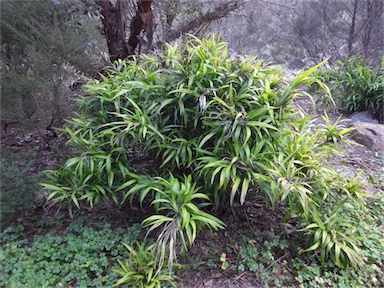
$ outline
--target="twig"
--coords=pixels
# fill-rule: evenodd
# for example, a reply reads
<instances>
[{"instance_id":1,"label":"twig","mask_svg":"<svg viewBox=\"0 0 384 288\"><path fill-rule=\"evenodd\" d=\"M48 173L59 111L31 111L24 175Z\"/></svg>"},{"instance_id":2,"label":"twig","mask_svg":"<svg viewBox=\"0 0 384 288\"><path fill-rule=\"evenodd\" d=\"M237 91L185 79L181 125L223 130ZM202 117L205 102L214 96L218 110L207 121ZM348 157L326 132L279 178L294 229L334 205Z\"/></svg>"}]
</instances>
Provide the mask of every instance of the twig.
<instances>
[{"instance_id":1,"label":"twig","mask_svg":"<svg viewBox=\"0 0 384 288\"><path fill-rule=\"evenodd\" d=\"M248 273L246 272L248 271L245 271L238 276L234 278L234 282L238 280L243 276Z\"/></svg>"},{"instance_id":2,"label":"twig","mask_svg":"<svg viewBox=\"0 0 384 288\"><path fill-rule=\"evenodd\" d=\"M283 259L289 255L287 253L285 254L279 258L274 261L264 269L261 273L265 272L266 271L273 265L278 262L279 262Z\"/></svg>"}]
</instances>

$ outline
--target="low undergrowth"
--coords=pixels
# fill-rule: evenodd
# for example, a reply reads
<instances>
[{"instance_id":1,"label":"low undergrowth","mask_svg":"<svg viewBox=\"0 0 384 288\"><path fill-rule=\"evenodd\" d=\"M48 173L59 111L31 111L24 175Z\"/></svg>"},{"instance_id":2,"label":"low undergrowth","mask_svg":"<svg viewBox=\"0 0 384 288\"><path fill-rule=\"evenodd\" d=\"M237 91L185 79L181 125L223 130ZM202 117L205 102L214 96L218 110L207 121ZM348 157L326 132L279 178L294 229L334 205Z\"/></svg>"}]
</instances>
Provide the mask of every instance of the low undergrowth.
<instances>
[{"instance_id":1,"label":"low undergrowth","mask_svg":"<svg viewBox=\"0 0 384 288\"><path fill-rule=\"evenodd\" d=\"M251 223L236 227L236 231L227 240L222 234L224 244L215 246L206 241L207 253L201 253L201 246L191 252L188 262L192 270L191 275L204 278L208 269L212 275L217 271L221 271L229 275L235 284L244 274L250 274L254 277L258 287L336 287L340 288L353 287L382 287L384 276L384 237L384 200L381 194L380 198L369 200L366 213L359 221L355 222L356 233L363 236L364 240L361 247L365 262L359 269L341 268L330 262L321 263L311 255L300 253L300 247L302 240L280 228L270 228L262 233ZM187 279L182 285L189 287ZM262 213L268 214L268 210Z\"/></svg>"},{"instance_id":2,"label":"low undergrowth","mask_svg":"<svg viewBox=\"0 0 384 288\"><path fill-rule=\"evenodd\" d=\"M300 246L303 240L293 234L289 225L281 225L279 219L274 218L276 213L268 209L259 209L247 213L259 213L261 217L272 219L263 226L248 221L236 222L228 216L222 218L233 227L214 233L207 233L200 235L186 257L182 257L183 268L175 273L181 278L176 283L176 287L196 287L200 279L210 279L210 275L221 275L221 279L229 278L233 287L238 287L245 276L251 277L255 287L383 287L384 265L383 261L384 251L384 198L376 198L368 201L366 214L355 224L356 231L364 237L361 249L366 262L358 269L336 267L332 262L321 263L309 254L300 254ZM1 235L0 259L3 264L0 269L0 286L6 287L110 287L120 279L111 269L119 270L118 261L132 265L137 265L137 253L143 261L144 274L148 271L147 260L154 261L154 256L149 245L138 244L143 238L144 234L140 224L134 224L127 228L115 228L108 223L101 224L84 214L68 225L53 219L49 223L42 221L35 223L34 237L31 235L30 224L26 223L6 229ZM128 252L120 242L128 243L136 253ZM163 286L167 281L167 273L162 273L160 279ZM200 281L200 287L205 283Z\"/></svg>"},{"instance_id":3,"label":"low undergrowth","mask_svg":"<svg viewBox=\"0 0 384 288\"><path fill-rule=\"evenodd\" d=\"M314 259L308 256L296 257L292 262L295 273L295 280L306 287L337 287L341 288L352 287L383 287L384 271L384 212L384 201L383 194L375 198L368 201L366 213L362 214L357 207L349 207L352 212L359 220L353 222L356 234L361 235L362 242L361 251L365 260L363 265L358 269L341 269L331 262L327 262L321 265Z\"/></svg>"},{"instance_id":4,"label":"low undergrowth","mask_svg":"<svg viewBox=\"0 0 384 288\"><path fill-rule=\"evenodd\" d=\"M117 281L117 277L109 270L114 266L118 259L124 259L127 253L120 242L131 243L141 240L143 235L141 227L137 224L125 229L112 229L110 224L92 223L93 228L86 224L90 221L83 217L76 220L62 231L58 231L58 226L46 233L43 225L38 229L40 234L35 235L32 240L26 237L26 229L23 225L11 226L0 234L1 241L0 256L1 265L0 272L0 287L7 287L110 287Z\"/></svg>"}]
</instances>

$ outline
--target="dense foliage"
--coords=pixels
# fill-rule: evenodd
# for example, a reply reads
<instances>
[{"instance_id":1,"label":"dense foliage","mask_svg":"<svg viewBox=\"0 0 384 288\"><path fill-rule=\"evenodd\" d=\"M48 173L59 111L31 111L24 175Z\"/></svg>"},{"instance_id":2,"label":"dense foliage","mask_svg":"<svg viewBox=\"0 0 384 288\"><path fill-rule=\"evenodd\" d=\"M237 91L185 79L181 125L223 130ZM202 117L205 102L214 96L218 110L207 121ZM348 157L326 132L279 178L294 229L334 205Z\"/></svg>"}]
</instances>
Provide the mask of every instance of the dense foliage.
<instances>
[{"instance_id":1,"label":"dense foliage","mask_svg":"<svg viewBox=\"0 0 384 288\"><path fill-rule=\"evenodd\" d=\"M91 228L77 221L66 230L62 222L54 217L60 228L43 226L34 231L28 224L23 228L15 224L30 218L33 205L40 217L51 204L40 207L38 199L47 194L35 186L42 178L37 174L42 165L52 164L44 155L68 152L54 146L50 138L58 136L52 128L73 111L69 105L85 75L89 76L102 69L100 61L105 56L97 4L93 1L84 0L26 1L0 1L1 63L1 100L2 152L0 164L0 210L1 230L14 224L1 235L0 260L0 286L9 287L77 287L130 285L144 287L175 286L175 272L181 253L193 254L188 263L199 273L206 268L236 272L236 279L251 272L260 285L270 286L353 287L383 286L383 203L379 196L367 201L360 175L348 180L325 163L338 151L338 143L346 141L350 130L343 128L339 118L334 124L326 115L314 121L292 103L295 99L306 94L305 85L315 81L317 88L328 89L311 76L319 65L301 73L288 84L283 79L283 71L256 59L243 58L218 41L189 38L188 43L171 46L164 44L164 51L126 61L115 62L110 71L87 86L87 96L79 100L79 111L63 130L70 139L71 158L57 170L48 172L50 179L44 185L52 202L68 206L71 217L73 208L112 200L117 204L146 209L142 225L157 241L140 233L138 226L116 231L103 223ZM140 40L141 53L146 43L158 47L188 31L196 34L215 31L221 34L238 53L257 53L268 60L298 68L330 57L331 61L351 59L314 75L329 86L337 105L343 113L365 110L373 111L380 121L384 123L384 61L377 70L366 63L378 64L382 58L384 1L295 0L265 1L183 1L165 0L152 3L155 28L153 42L150 28ZM278 222L279 230L248 227L258 217L247 211L242 239L236 239L223 249L208 253L195 252L193 245L202 229L226 229L250 205L286 218ZM138 6L136 1L115 1L123 21L116 21L115 29L128 28ZM21 141L21 130L39 134L40 142ZM226 238L240 221L233 229L202 236ZM384 179L380 172L372 172L368 179L383 183ZM240 3L239 12L217 21ZM40 129L50 129L48 138ZM113 24L113 13L105 20ZM349 57L362 54L364 59ZM333 101L327 94L323 101ZM8 153L9 145L15 153Z\"/></svg>"},{"instance_id":2,"label":"dense foliage","mask_svg":"<svg viewBox=\"0 0 384 288\"><path fill-rule=\"evenodd\" d=\"M102 200L111 199L118 205L130 200L131 205L138 202L141 207L153 206L154 214L142 222L149 230L160 229L154 251L156 256L154 278L162 271L164 262L168 262L169 272L176 261L180 245L183 252L194 242L197 232L205 227L212 229L224 228L225 224L206 210L212 202L215 208L226 206L234 209L234 202L242 204L253 199L255 195L263 196L266 205L273 208L282 207L286 212L286 222L291 216L298 217L296 233L306 233L309 247L303 251L311 252L324 262L329 258L338 266L363 264L358 235L351 222L354 218L348 208L351 204L364 206L363 193L358 177L349 181L325 164L326 158L336 152L338 142L346 140L349 129L341 129L324 116L324 126L314 131L309 118L291 102L298 97L307 94L299 88L304 84L316 81L323 88L323 84L310 76L321 64L301 73L289 83L284 83L277 68L263 65L261 61L242 57L230 58L227 53L227 45L214 39L202 40L191 37L186 44L165 46L165 52L152 56L143 55L131 62L119 61L101 81L95 81L87 87L88 95L78 100L80 111L64 130L70 137L69 143L73 149L73 155L60 169L49 172L50 181L43 185L52 192L47 200L67 203L71 206L96 205Z\"/></svg>"},{"instance_id":3,"label":"dense foliage","mask_svg":"<svg viewBox=\"0 0 384 288\"><path fill-rule=\"evenodd\" d=\"M2 81L1 114L1 124L17 124L17 128L29 128L46 127L65 117L68 112L68 100L65 96L71 81L78 75L85 73L89 75L100 68L100 57L96 53L102 46L101 38L97 30L97 19L91 15L92 10L79 1L18 1L1 1L0 17L1 47L1 77Z\"/></svg>"},{"instance_id":4,"label":"dense foliage","mask_svg":"<svg viewBox=\"0 0 384 288\"><path fill-rule=\"evenodd\" d=\"M337 63L335 67L318 72L318 77L328 84L337 102L337 107L343 112L349 114L353 112L366 111L372 111L380 122L380 123L384 123L384 59L382 59L381 64L377 69L373 68L360 58L352 57L344 63Z\"/></svg>"},{"instance_id":5,"label":"dense foliage","mask_svg":"<svg viewBox=\"0 0 384 288\"><path fill-rule=\"evenodd\" d=\"M90 215L81 216L68 225L63 221L66 213L61 213L54 219L39 219L34 225L32 237L30 223L12 227L0 234L0 260L5 264L0 267L0 285L7 287L65 287L72 285L79 287L90 287L94 286L111 287L117 280L117 276L124 272L123 268L113 267L117 274L110 273L111 263L122 261L125 269L138 275L147 276L154 272L146 264L154 260L154 255L151 250L151 245L133 244L144 235L139 225L133 225L128 228L115 228L108 223L101 223L90 221ZM291 258L298 249L297 239L282 235L277 231L269 230L260 235L255 230L247 231L242 230L250 224L236 225L244 233L237 233L228 239L224 237L225 232L221 233L223 244L210 245L217 242L217 238L212 236L213 243L207 242L209 250L202 254L201 245L192 248L188 255L187 278L193 276L201 279L209 271L234 273L238 275L251 274L255 275L259 286L272 287L295 287L301 285L312 287L382 287L384 276L383 264L384 243L383 239L384 207L384 200L373 199L368 202L367 211L356 224L356 228L365 238L362 250L366 263L359 269L347 269L336 267L331 261L320 265L312 255L298 255ZM129 277L126 283L146 283L148 278L139 276L135 279ZM188 287L188 279L182 278L176 287ZM123 245L118 245L122 241L137 253L127 253ZM163 279L167 282L168 273L163 273L156 279ZM55 222L56 229L49 227ZM269 214L266 208L262 213Z\"/></svg>"}]
</instances>

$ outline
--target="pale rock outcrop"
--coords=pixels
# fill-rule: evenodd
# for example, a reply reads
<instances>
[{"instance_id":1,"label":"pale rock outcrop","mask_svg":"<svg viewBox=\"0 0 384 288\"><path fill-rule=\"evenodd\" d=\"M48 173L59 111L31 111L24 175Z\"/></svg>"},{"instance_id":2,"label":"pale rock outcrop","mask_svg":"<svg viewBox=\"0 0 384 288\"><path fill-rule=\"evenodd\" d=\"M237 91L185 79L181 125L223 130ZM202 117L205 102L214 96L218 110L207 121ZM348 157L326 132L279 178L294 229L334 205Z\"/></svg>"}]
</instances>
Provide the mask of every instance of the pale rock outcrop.
<instances>
[{"instance_id":1,"label":"pale rock outcrop","mask_svg":"<svg viewBox=\"0 0 384 288\"><path fill-rule=\"evenodd\" d=\"M353 138L356 142L365 146L371 150L380 154L384 154L384 124L378 124L362 122L357 121L353 123L355 134Z\"/></svg>"},{"instance_id":2,"label":"pale rock outcrop","mask_svg":"<svg viewBox=\"0 0 384 288\"><path fill-rule=\"evenodd\" d=\"M352 123L357 122L363 122L375 124L379 124L379 121L378 121L373 113L369 111L362 111L360 112L355 112L350 115L350 116Z\"/></svg>"}]
</instances>

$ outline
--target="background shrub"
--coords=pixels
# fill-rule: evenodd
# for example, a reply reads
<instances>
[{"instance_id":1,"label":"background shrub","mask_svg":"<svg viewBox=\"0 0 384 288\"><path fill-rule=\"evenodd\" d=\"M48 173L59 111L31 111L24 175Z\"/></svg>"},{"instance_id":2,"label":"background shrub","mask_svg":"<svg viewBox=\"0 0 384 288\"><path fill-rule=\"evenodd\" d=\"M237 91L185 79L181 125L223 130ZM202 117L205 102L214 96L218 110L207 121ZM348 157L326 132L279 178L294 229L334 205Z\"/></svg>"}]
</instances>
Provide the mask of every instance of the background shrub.
<instances>
[{"instance_id":1,"label":"background shrub","mask_svg":"<svg viewBox=\"0 0 384 288\"><path fill-rule=\"evenodd\" d=\"M83 74L92 75L101 67L101 62L97 55L98 49L103 49L103 42L100 34L97 29L97 18L93 16L95 7L84 2L78 1L32 1L15 0L15 1L1 1L1 66L2 91L1 104L1 124L14 123L19 128L29 130L44 127L54 127L59 124L61 120L69 114L67 94L69 93L69 85Z\"/></svg>"},{"instance_id":2,"label":"background shrub","mask_svg":"<svg viewBox=\"0 0 384 288\"><path fill-rule=\"evenodd\" d=\"M7 149L2 148L2 157L0 161L0 172L1 176L0 187L0 217L1 221L0 225L2 230L8 226L12 220L21 215L22 212L34 205L35 196L40 189L38 182L42 179L38 176L34 175L30 171L32 163L31 157L36 151L21 151L16 154L13 153Z\"/></svg>"},{"instance_id":3,"label":"background shrub","mask_svg":"<svg viewBox=\"0 0 384 288\"><path fill-rule=\"evenodd\" d=\"M384 59L382 59L381 63L377 69L375 69L366 63L364 59L356 57L353 57L348 59L345 63L339 63L333 68L319 72L318 75L324 82L328 84L340 110L345 113L349 114L360 111L370 111L374 113L380 123L384 123Z\"/></svg>"}]
</instances>

